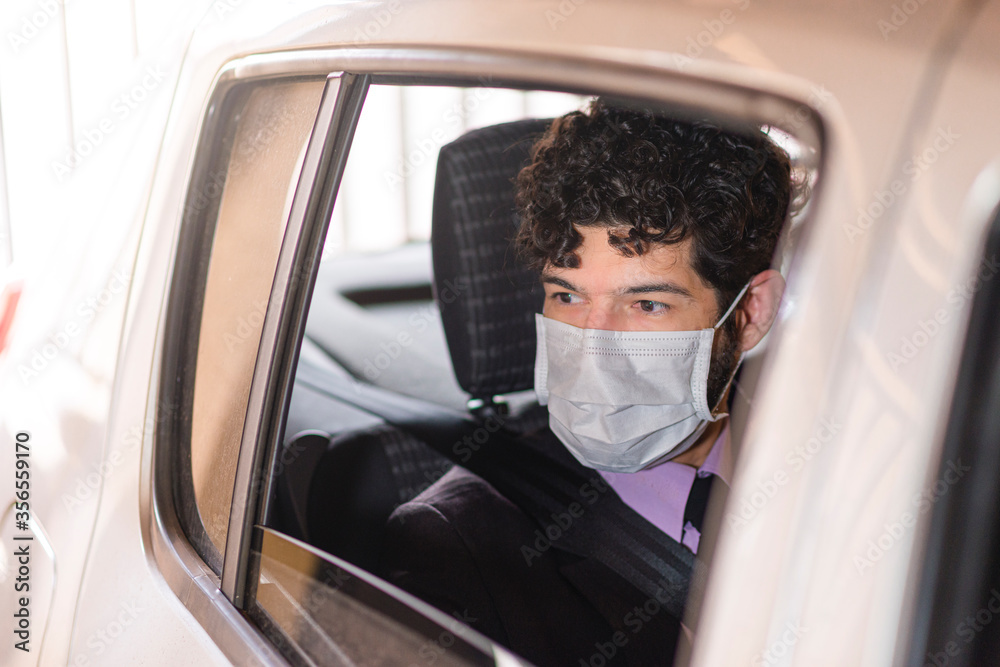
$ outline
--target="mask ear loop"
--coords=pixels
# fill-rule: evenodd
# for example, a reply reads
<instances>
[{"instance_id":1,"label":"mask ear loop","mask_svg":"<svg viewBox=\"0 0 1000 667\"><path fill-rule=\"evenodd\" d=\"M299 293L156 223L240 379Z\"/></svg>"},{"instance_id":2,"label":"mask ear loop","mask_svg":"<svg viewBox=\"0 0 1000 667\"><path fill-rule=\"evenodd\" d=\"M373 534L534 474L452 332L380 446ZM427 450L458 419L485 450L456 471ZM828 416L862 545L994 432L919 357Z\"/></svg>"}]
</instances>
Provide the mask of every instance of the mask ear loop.
<instances>
[{"instance_id":1,"label":"mask ear loop","mask_svg":"<svg viewBox=\"0 0 1000 667\"><path fill-rule=\"evenodd\" d=\"M713 329L716 330L723 324L739 303L747 291L750 285L749 280L743 287L732 302L727 310L717 323L714 325Z\"/></svg>"},{"instance_id":2,"label":"mask ear loop","mask_svg":"<svg viewBox=\"0 0 1000 667\"><path fill-rule=\"evenodd\" d=\"M746 351L742 351L737 362L734 367L724 388L720 394L716 404L711 408L710 412L714 417L713 421L728 415L728 413L720 414L716 415L716 410L718 409L731 386L737 372L746 354ZM713 330L717 330L726 320L740 302L750 286L749 280L743 287L730 305L725 313L713 328Z\"/></svg>"}]
</instances>

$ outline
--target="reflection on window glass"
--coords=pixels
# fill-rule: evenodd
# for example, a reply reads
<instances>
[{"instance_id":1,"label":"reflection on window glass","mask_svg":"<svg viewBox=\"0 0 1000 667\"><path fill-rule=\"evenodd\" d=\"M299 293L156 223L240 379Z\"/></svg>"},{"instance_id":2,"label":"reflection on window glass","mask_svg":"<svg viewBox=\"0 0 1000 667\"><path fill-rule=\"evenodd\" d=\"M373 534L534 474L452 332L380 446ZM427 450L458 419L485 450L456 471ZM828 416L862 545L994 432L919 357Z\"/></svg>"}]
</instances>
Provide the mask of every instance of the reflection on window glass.
<instances>
[{"instance_id":1,"label":"reflection on window glass","mask_svg":"<svg viewBox=\"0 0 1000 667\"><path fill-rule=\"evenodd\" d=\"M265 528L259 534L260 551L253 551L252 557L259 565L256 594L250 614L273 643L288 657L301 660L303 656L315 665L397 665L402 656L414 656L440 667L461 667L494 665L488 647L463 626L451 620L447 626L438 625L417 614L361 577Z\"/></svg>"}]
</instances>

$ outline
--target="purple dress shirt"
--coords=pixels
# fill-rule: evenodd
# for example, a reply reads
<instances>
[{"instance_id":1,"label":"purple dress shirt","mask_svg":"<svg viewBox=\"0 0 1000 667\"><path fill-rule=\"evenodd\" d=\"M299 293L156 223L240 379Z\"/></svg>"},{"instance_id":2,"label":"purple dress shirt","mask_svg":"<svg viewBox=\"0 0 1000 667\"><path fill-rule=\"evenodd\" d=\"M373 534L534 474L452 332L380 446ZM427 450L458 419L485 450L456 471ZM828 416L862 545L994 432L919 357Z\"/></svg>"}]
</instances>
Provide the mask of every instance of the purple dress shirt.
<instances>
[{"instance_id":1,"label":"purple dress shirt","mask_svg":"<svg viewBox=\"0 0 1000 667\"><path fill-rule=\"evenodd\" d=\"M730 443L728 418L726 424L713 445L703 465L699 468L671 461L634 473L598 472L627 505L672 538L697 553L701 533L689 522L684 523L684 512L695 476L704 477L714 473L728 485L731 477L733 464Z\"/></svg>"}]
</instances>

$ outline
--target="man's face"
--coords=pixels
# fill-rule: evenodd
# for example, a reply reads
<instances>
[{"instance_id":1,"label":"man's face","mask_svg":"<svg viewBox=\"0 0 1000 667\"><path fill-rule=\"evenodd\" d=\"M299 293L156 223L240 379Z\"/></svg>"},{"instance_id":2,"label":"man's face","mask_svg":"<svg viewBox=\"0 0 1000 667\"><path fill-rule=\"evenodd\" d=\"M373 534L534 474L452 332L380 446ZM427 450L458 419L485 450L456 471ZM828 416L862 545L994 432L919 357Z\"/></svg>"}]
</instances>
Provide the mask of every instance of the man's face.
<instances>
[{"instance_id":1,"label":"man's face","mask_svg":"<svg viewBox=\"0 0 1000 667\"><path fill-rule=\"evenodd\" d=\"M578 268L560 268L549 266L541 273L546 296L543 313L547 317L579 328L624 331L679 331L696 330L712 327L720 314L714 290L697 275L690 262L690 239L674 245L658 245L639 257L625 257L609 245L607 227L577 227L584 240L576 253L580 260Z\"/></svg>"},{"instance_id":2,"label":"man's face","mask_svg":"<svg viewBox=\"0 0 1000 667\"><path fill-rule=\"evenodd\" d=\"M715 292L692 268L690 260L690 240L671 245L659 245L636 257L625 257L609 245L607 227L577 227L584 240L576 252L580 260L578 268L546 267L541 276L546 295L543 312L546 317L580 328L619 331L691 331L713 327L721 315ZM719 404L738 360L741 313L734 312L714 336L712 356L707 384L707 399L710 407Z\"/></svg>"}]
</instances>

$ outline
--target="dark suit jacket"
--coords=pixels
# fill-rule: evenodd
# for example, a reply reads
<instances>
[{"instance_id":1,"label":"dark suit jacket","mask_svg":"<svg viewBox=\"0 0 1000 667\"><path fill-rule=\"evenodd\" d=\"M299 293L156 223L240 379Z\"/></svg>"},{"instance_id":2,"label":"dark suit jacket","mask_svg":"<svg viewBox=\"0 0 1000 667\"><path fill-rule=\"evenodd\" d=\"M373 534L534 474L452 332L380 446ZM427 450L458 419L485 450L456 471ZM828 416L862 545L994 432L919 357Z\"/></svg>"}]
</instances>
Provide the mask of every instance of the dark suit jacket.
<instances>
[{"instance_id":1,"label":"dark suit jacket","mask_svg":"<svg viewBox=\"0 0 1000 667\"><path fill-rule=\"evenodd\" d=\"M452 615L539 666L671 665L679 635L679 622L657 603L598 561L561 550L558 539L548 545L538 524L479 477L457 466L415 499L397 508L389 520L383 566L385 578Z\"/></svg>"}]
</instances>

